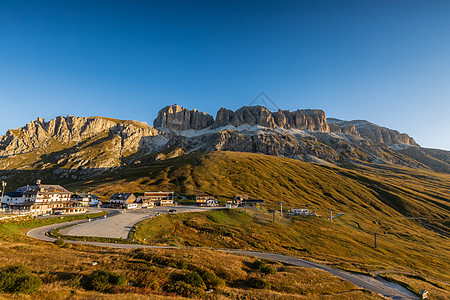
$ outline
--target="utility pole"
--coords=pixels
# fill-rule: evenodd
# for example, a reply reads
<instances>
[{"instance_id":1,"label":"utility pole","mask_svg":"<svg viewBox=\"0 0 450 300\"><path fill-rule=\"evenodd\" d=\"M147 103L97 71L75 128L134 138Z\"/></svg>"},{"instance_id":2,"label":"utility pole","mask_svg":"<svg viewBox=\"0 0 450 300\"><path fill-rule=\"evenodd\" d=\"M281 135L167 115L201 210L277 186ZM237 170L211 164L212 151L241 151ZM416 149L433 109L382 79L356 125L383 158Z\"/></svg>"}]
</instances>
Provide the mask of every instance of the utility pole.
<instances>
[{"instance_id":1,"label":"utility pole","mask_svg":"<svg viewBox=\"0 0 450 300\"><path fill-rule=\"evenodd\" d=\"M330 210L330 222L333 222L333 218L332 213L333 211L330 207L329 212Z\"/></svg>"},{"instance_id":2,"label":"utility pole","mask_svg":"<svg viewBox=\"0 0 450 300\"><path fill-rule=\"evenodd\" d=\"M277 203L280 204L280 209L281 217L283 215L283 211L282 208L283 202L282 203L281 201Z\"/></svg>"},{"instance_id":3,"label":"utility pole","mask_svg":"<svg viewBox=\"0 0 450 300\"><path fill-rule=\"evenodd\" d=\"M375 230L374 235L374 248L377 248L377 233ZM374 220L373 223L376 225L380 225L380 226L383 224L381 223L383 222L379 221Z\"/></svg>"},{"instance_id":4,"label":"utility pole","mask_svg":"<svg viewBox=\"0 0 450 300\"><path fill-rule=\"evenodd\" d=\"M275 216L276 210L273 210L273 222L275 222Z\"/></svg>"}]
</instances>

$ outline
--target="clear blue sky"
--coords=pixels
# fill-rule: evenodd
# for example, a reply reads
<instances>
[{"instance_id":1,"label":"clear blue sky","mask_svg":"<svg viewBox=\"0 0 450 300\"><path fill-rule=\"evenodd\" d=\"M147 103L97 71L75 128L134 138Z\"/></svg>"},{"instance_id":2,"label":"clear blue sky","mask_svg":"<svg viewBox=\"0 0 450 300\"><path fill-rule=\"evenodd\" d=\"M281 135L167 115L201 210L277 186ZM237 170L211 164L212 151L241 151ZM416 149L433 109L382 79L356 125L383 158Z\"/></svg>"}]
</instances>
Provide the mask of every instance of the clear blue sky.
<instances>
[{"instance_id":1,"label":"clear blue sky","mask_svg":"<svg viewBox=\"0 0 450 300\"><path fill-rule=\"evenodd\" d=\"M410 134L423 146L450 150L450 1L417 1L413 0L383 1L176 1L0 1L0 130L2 135L9 128L17 128L38 117L48 120L59 115L91 116L96 115L152 122L160 108L173 103L214 114L222 106L233 109L249 104L260 91L265 91L282 109L313 108L323 109L327 116L349 120L363 119Z\"/></svg>"}]
</instances>

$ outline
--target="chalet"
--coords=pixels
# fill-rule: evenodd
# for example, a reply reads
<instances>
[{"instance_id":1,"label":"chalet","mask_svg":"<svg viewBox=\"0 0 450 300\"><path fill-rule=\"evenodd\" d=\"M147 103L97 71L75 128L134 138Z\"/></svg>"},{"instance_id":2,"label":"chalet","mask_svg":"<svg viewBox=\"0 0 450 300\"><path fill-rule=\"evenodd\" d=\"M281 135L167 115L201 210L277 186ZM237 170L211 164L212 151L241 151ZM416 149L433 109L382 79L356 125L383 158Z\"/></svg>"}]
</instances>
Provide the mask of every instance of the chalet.
<instances>
[{"instance_id":1,"label":"chalet","mask_svg":"<svg viewBox=\"0 0 450 300\"><path fill-rule=\"evenodd\" d=\"M151 208L155 206L157 201L158 200L154 200L153 197L149 196L139 196L136 198L136 202L140 207L145 208Z\"/></svg>"},{"instance_id":2,"label":"chalet","mask_svg":"<svg viewBox=\"0 0 450 300\"><path fill-rule=\"evenodd\" d=\"M45 185L39 184L37 185L30 186L18 188L17 192L23 191L23 195L24 203L29 202L34 202L38 204L66 203L70 201L71 195L72 193L67 190L59 185Z\"/></svg>"},{"instance_id":3,"label":"chalet","mask_svg":"<svg viewBox=\"0 0 450 300\"><path fill-rule=\"evenodd\" d=\"M97 206L102 203L100 202L98 197L92 194L88 193L74 193L76 194L72 194L71 199L72 201L76 201L83 204L83 206Z\"/></svg>"},{"instance_id":4,"label":"chalet","mask_svg":"<svg viewBox=\"0 0 450 300\"><path fill-rule=\"evenodd\" d=\"M62 207L53 208L52 210L53 214L66 214L81 213L85 213L86 211L86 205L85 205L79 201L71 201Z\"/></svg>"},{"instance_id":5,"label":"chalet","mask_svg":"<svg viewBox=\"0 0 450 300\"><path fill-rule=\"evenodd\" d=\"M250 199L249 198L249 196L245 194L238 194L233 196L233 203L235 204L239 204L244 200Z\"/></svg>"},{"instance_id":6,"label":"chalet","mask_svg":"<svg viewBox=\"0 0 450 300\"><path fill-rule=\"evenodd\" d=\"M54 208L61 208L68 205L72 193L59 185L46 185L38 184L19 188L15 191L22 194L22 202L10 205L12 213L27 214L41 214L52 213Z\"/></svg>"},{"instance_id":7,"label":"chalet","mask_svg":"<svg viewBox=\"0 0 450 300\"><path fill-rule=\"evenodd\" d=\"M174 196L174 192L166 192L161 191L157 192L145 192L143 197L147 197L148 201L154 201L155 205L162 206L171 206L175 203L173 203Z\"/></svg>"},{"instance_id":8,"label":"chalet","mask_svg":"<svg viewBox=\"0 0 450 300\"><path fill-rule=\"evenodd\" d=\"M128 205L135 202L136 198L136 196L132 193L115 193L110 199L110 207L113 208L128 208Z\"/></svg>"},{"instance_id":9,"label":"chalet","mask_svg":"<svg viewBox=\"0 0 450 300\"><path fill-rule=\"evenodd\" d=\"M195 198L197 205L202 206L218 206L218 201L216 200L215 195L212 194L208 192L201 192L197 194L196 193Z\"/></svg>"}]
</instances>

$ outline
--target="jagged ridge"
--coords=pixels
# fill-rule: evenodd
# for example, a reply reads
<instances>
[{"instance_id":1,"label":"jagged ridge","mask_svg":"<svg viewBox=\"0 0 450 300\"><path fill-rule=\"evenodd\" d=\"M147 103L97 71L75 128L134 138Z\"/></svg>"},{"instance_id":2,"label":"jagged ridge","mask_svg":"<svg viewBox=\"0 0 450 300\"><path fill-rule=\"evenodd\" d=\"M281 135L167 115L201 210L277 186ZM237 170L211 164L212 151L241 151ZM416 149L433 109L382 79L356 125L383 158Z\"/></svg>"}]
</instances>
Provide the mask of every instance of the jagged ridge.
<instances>
[{"instance_id":1,"label":"jagged ridge","mask_svg":"<svg viewBox=\"0 0 450 300\"><path fill-rule=\"evenodd\" d=\"M53 170L54 174L75 179L86 178L100 173L107 169L119 167L125 164L140 164L155 160L171 158L198 150L207 151L234 151L260 153L325 164L364 163L398 164L414 168L431 168L439 171L450 172L448 151L433 151L421 148L409 135L364 121L343 121L326 117L322 110L298 110L291 112L287 110L272 112L262 106L245 106L235 111L223 108L218 111L215 119L210 115L195 109L191 110L172 104L160 110L154 122L154 128L145 123L134 121L124 121L100 117L58 117L46 122L41 117L16 130L10 130L0 138L0 169L5 170L17 169L38 170Z\"/></svg>"}]
</instances>

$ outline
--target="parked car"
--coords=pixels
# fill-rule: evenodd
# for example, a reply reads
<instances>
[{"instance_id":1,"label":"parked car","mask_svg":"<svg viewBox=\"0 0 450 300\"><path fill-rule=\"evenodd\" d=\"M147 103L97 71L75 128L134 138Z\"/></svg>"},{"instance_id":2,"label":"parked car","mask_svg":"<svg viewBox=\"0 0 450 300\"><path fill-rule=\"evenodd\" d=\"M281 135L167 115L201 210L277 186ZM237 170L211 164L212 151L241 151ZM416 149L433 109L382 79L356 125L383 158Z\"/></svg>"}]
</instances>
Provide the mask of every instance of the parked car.
<instances>
[{"instance_id":1,"label":"parked car","mask_svg":"<svg viewBox=\"0 0 450 300\"><path fill-rule=\"evenodd\" d=\"M171 213L176 212L176 209L169 209L168 212Z\"/></svg>"}]
</instances>

